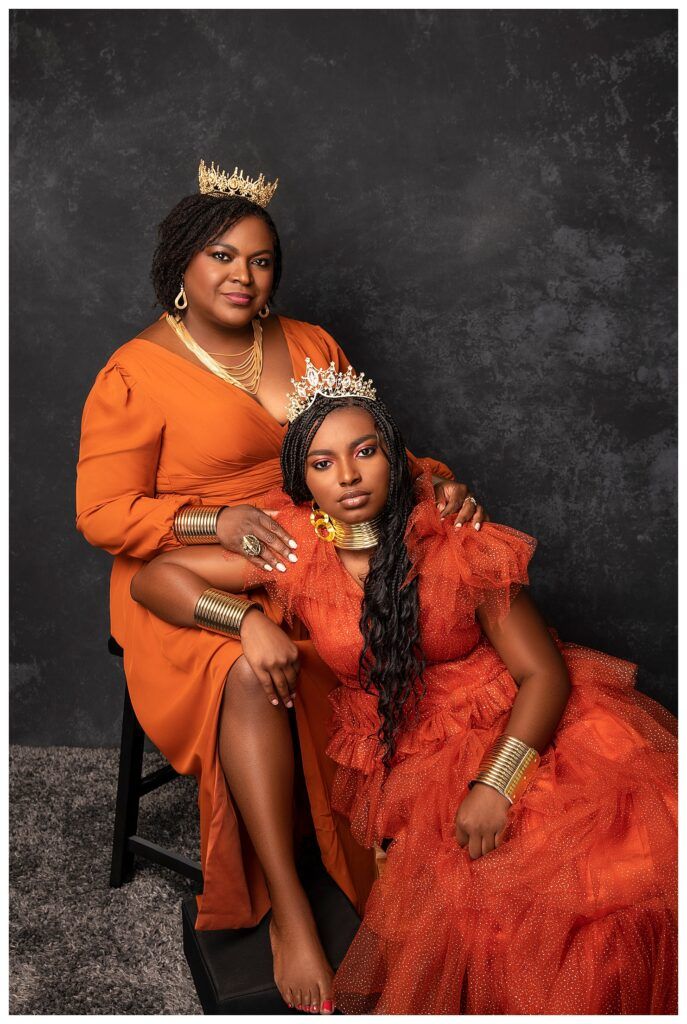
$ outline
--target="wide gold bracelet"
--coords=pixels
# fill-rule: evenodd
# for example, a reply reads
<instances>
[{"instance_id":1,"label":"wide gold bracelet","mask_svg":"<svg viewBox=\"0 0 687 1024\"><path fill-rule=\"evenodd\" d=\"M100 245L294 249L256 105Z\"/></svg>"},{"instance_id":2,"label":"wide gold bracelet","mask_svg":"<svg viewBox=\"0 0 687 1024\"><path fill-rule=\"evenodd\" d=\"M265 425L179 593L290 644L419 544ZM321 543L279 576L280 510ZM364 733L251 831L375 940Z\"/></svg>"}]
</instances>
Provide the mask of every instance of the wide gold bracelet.
<instances>
[{"instance_id":1,"label":"wide gold bracelet","mask_svg":"<svg viewBox=\"0 0 687 1024\"><path fill-rule=\"evenodd\" d=\"M255 607L262 611L262 607L258 604L213 588L209 588L202 593L198 599L194 611L194 621L199 627L237 639L240 639L240 629L243 618L250 609Z\"/></svg>"},{"instance_id":2,"label":"wide gold bracelet","mask_svg":"<svg viewBox=\"0 0 687 1024\"><path fill-rule=\"evenodd\" d=\"M467 784L470 789L477 782L482 782L496 789L513 804L526 788L537 769L541 759L537 750L518 739L502 733L482 759L475 777Z\"/></svg>"},{"instance_id":3,"label":"wide gold bracelet","mask_svg":"<svg viewBox=\"0 0 687 1024\"><path fill-rule=\"evenodd\" d=\"M219 514L225 506L210 506L186 505L179 509L175 515L173 525L173 529L176 539L184 545L219 543L216 530Z\"/></svg>"}]
</instances>

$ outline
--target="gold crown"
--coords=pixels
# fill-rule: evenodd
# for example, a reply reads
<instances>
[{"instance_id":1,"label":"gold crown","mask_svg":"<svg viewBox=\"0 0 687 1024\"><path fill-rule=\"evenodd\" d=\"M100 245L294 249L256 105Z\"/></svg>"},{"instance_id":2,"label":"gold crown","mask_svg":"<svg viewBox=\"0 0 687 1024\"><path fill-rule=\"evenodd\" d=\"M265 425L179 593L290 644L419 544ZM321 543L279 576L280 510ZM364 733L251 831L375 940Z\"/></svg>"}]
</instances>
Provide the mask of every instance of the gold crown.
<instances>
[{"instance_id":1,"label":"gold crown","mask_svg":"<svg viewBox=\"0 0 687 1024\"><path fill-rule=\"evenodd\" d=\"M291 423L312 404L318 394L328 397L347 397L352 396L366 398L372 400L376 400L376 389L370 379L365 380L365 374L356 375L350 365L345 373L336 370L333 360L327 369L316 368L306 356L306 373L297 381L291 377L291 382L295 388L294 392L287 395L287 418Z\"/></svg>"},{"instance_id":2,"label":"gold crown","mask_svg":"<svg viewBox=\"0 0 687 1024\"><path fill-rule=\"evenodd\" d=\"M214 167L214 161L209 169L201 158L198 171L199 183L199 190L201 194L225 195L238 195L266 208L276 191L279 179L275 179L274 183L267 183L262 172L257 179L244 178L243 169L239 172L237 166L231 175Z\"/></svg>"}]
</instances>

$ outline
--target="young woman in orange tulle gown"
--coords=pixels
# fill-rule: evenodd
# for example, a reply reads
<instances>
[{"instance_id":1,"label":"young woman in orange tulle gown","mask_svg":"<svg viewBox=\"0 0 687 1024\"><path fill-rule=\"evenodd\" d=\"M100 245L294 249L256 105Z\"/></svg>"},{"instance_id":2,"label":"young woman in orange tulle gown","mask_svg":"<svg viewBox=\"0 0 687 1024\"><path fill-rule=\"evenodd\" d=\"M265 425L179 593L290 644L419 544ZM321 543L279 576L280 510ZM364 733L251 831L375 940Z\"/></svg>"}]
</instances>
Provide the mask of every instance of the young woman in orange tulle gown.
<instances>
[{"instance_id":1,"label":"young woman in orange tulle gown","mask_svg":"<svg viewBox=\"0 0 687 1024\"><path fill-rule=\"evenodd\" d=\"M293 399L281 452L284 489L269 495L278 520L299 543L296 572L267 574L238 556L209 547L170 551L151 562L132 581L132 595L162 619L221 632L237 601L230 593L265 585L289 618L298 615L341 684L329 694L334 713L327 753L337 765L333 798L362 846L386 845L387 862L368 899L361 927L335 977L336 1006L345 1013L624 1014L677 1013L676 718L635 688L633 664L559 639L544 622L524 588L536 540L507 526L486 522L478 532L439 518L428 475L411 481L399 432L366 380L315 377ZM263 609L243 605L238 626L245 656L272 699L297 661L297 649ZM287 1001L306 1009L313 995L290 990Z\"/></svg>"}]
</instances>

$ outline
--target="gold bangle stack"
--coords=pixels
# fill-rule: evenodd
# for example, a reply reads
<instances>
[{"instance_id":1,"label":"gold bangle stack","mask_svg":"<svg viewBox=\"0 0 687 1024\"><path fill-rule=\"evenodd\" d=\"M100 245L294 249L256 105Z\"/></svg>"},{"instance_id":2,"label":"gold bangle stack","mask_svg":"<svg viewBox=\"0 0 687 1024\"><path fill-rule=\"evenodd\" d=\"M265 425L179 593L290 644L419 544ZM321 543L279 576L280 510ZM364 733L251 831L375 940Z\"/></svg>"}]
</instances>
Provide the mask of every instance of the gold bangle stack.
<instances>
[{"instance_id":1,"label":"gold bangle stack","mask_svg":"<svg viewBox=\"0 0 687 1024\"><path fill-rule=\"evenodd\" d=\"M174 518L173 528L176 539L183 545L218 543L216 530L219 514L225 506L209 506L187 505L178 510Z\"/></svg>"},{"instance_id":2,"label":"gold bangle stack","mask_svg":"<svg viewBox=\"0 0 687 1024\"><path fill-rule=\"evenodd\" d=\"M217 632L236 639L240 639L240 629L243 618L250 608L254 607L263 610L259 604L209 587L198 598L194 611L194 620L197 626L213 632Z\"/></svg>"},{"instance_id":3,"label":"gold bangle stack","mask_svg":"<svg viewBox=\"0 0 687 1024\"><path fill-rule=\"evenodd\" d=\"M497 739L481 761L475 778L468 783L470 790L476 782L482 782L494 788L507 798L512 805L527 787L540 762L541 758L536 749L514 737L502 734Z\"/></svg>"}]
</instances>

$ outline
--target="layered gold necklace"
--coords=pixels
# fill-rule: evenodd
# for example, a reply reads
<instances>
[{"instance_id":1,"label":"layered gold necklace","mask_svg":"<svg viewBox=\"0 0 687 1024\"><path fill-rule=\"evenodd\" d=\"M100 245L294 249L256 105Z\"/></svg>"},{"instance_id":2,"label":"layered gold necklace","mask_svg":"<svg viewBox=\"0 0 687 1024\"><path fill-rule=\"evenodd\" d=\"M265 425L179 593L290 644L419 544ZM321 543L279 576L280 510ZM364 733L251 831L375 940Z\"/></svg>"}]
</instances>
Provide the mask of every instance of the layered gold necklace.
<instances>
[{"instance_id":1,"label":"layered gold necklace","mask_svg":"<svg viewBox=\"0 0 687 1024\"><path fill-rule=\"evenodd\" d=\"M253 332L253 343L250 347L230 356L222 353L224 357L234 360L231 366L225 366L212 357L221 353L212 354L201 347L193 338L181 320L167 313L166 321L187 348L213 373L227 382L253 395L257 394L263 365L263 334L261 322L255 318L252 322Z\"/></svg>"}]
</instances>

